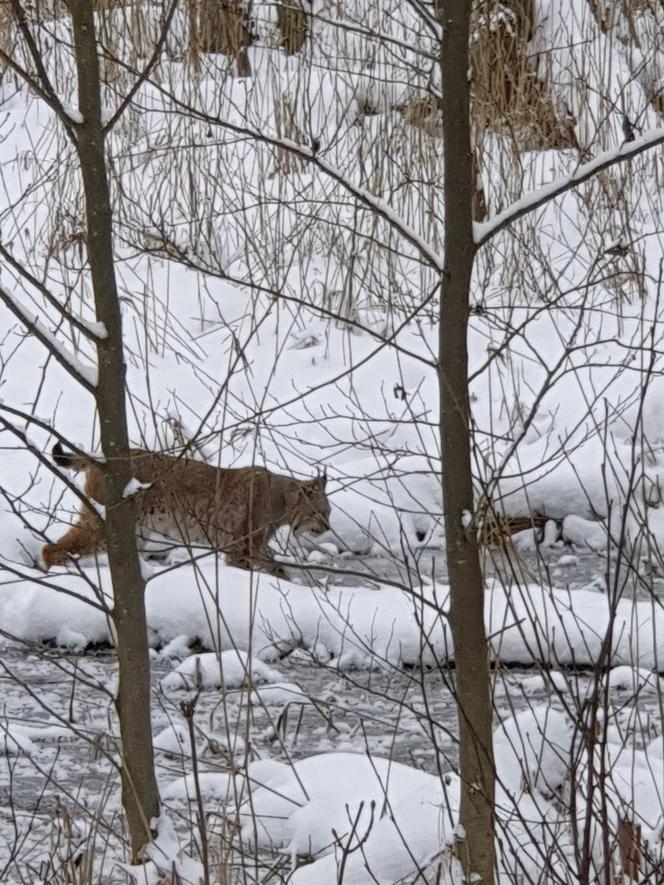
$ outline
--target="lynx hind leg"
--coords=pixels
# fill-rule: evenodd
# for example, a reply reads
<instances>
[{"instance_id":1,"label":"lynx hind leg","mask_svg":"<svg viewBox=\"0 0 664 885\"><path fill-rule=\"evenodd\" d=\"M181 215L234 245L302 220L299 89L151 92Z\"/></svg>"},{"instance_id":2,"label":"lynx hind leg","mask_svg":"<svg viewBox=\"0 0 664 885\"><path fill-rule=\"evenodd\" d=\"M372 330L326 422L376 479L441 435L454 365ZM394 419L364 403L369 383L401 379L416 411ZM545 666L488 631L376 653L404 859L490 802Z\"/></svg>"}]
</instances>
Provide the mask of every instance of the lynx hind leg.
<instances>
[{"instance_id":1,"label":"lynx hind leg","mask_svg":"<svg viewBox=\"0 0 664 885\"><path fill-rule=\"evenodd\" d=\"M48 570L52 565L65 565L73 558L87 555L91 555L104 549L103 523L95 513L83 511L79 516L77 523L71 527L58 542L45 545L42 551L43 566Z\"/></svg>"}]
</instances>

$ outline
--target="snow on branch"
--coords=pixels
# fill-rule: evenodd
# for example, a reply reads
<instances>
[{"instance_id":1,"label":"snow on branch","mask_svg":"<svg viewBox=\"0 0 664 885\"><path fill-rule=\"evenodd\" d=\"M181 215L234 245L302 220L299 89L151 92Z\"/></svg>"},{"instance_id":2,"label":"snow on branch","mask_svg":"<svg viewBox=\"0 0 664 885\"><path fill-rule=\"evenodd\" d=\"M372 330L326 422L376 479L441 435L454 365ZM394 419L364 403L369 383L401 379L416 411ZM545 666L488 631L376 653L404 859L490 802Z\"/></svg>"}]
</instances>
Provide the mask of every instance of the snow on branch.
<instances>
[{"instance_id":1,"label":"snow on branch","mask_svg":"<svg viewBox=\"0 0 664 885\"><path fill-rule=\"evenodd\" d=\"M83 364L64 347L51 332L44 327L38 316L28 313L9 291L0 286L0 299L5 305L19 320L40 342L71 376L87 390L93 394L97 383L97 368Z\"/></svg>"},{"instance_id":2,"label":"snow on branch","mask_svg":"<svg viewBox=\"0 0 664 885\"><path fill-rule=\"evenodd\" d=\"M433 249L419 234L416 230L406 223L384 199L375 195L370 191L351 182L334 167L324 161L312 151L303 149L297 144L286 139L274 139L287 149L297 148L303 158L309 159L324 173L347 189L354 196L382 217L396 230L417 249L421 256L435 268L442 271L444 267L444 256Z\"/></svg>"},{"instance_id":3,"label":"snow on branch","mask_svg":"<svg viewBox=\"0 0 664 885\"><path fill-rule=\"evenodd\" d=\"M664 127L658 127L631 142L624 142L621 146L603 152L593 159L579 166L575 172L527 193L511 205L487 221L474 223L474 239L478 249L497 233L511 223L571 189L591 178L599 172L625 160L636 156L664 142Z\"/></svg>"},{"instance_id":4,"label":"snow on branch","mask_svg":"<svg viewBox=\"0 0 664 885\"><path fill-rule=\"evenodd\" d=\"M62 316L64 320L73 325L83 334L90 339L107 339L107 331L105 325L101 322L89 321L72 313L61 304L49 289L26 268L20 262L16 260L8 249L0 243L0 255L19 275L30 283L47 300L48 304Z\"/></svg>"},{"instance_id":5,"label":"snow on branch","mask_svg":"<svg viewBox=\"0 0 664 885\"><path fill-rule=\"evenodd\" d=\"M152 87L167 98L177 107L192 117L208 124L217 126L243 136L276 148L280 148L312 164L322 172L342 186L353 196L389 223L402 237L413 245L425 261L441 272L444 267L444 257L429 245L417 231L405 222L385 200L351 181L340 170L324 161L313 148L298 143L287 138L268 135L249 126L238 124L195 108L187 104L154 80L150 79L149 82Z\"/></svg>"}]
</instances>

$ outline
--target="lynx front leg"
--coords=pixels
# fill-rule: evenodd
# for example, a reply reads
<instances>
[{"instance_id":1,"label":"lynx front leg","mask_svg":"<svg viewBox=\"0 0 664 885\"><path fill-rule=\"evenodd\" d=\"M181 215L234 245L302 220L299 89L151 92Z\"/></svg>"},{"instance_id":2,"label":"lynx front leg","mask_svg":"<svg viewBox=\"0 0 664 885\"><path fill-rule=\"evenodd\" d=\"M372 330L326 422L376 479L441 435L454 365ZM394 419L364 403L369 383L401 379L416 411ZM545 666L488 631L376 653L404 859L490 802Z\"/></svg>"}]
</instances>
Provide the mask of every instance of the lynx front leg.
<instances>
[{"instance_id":1,"label":"lynx front leg","mask_svg":"<svg viewBox=\"0 0 664 885\"><path fill-rule=\"evenodd\" d=\"M250 552L247 548L234 546L232 549L226 551L226 560L229 565L248 570L257 570L262 571L280 578L287 578L287 573L283 566L274 559L266 548L259 551Z\"/></svg>"},{"instance_id":2,"label":"lynx front leg","mask_svg":"<svg viewBox=\"0 0 664 885\"><path fill-rule=\"evenodd\" d=\"M277 577L287 579L289 575L283 565L276 561L268 550L265 550L262 556L257 560L259 568L268 573Z\"/></svg>"},{"instance_id":3,"label":"lynx front leg","mask_svg":"<svg viewBox=\"0 0 664 885\"><path fill-rule=\"evenodd\" d=\"M97 514L90 511L82 511L79 516L78 522L56 543L45 545L42 551L43 564L47 570L54 565L65 565L73 558L93 554L104 548L103 525L102 521Z\"/></svg>"}]
</instances>

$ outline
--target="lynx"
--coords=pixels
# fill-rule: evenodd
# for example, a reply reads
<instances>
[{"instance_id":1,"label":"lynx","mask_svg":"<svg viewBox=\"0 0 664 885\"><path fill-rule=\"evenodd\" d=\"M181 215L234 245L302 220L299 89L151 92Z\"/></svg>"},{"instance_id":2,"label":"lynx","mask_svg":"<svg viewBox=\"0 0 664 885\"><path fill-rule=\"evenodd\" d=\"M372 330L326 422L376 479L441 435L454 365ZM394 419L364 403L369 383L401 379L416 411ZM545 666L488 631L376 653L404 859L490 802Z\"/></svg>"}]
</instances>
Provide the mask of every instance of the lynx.
<instances>
[{"instance_id":1,"label":"lynx","mask_svg":"<svg viewBox=\"0 0 664 885\"><path fill-rule=\"evenodd\" d=\"M280 526L289 525L295 534L308 531L318 535L329 530L330 505L325 491L326 475L307 481L300 481L256 466L230 469L217 468L195 460L134 449L130 453L132 474L143 487L135 493L138 531L188 545L201 544L225 552L229 564L246 569L260 569L281 577L286 575L284 568L276 562L268 548L268 542ZM66 563L73 557L92 554L104 548L103 521L92 506L83 505L77 521L57 543L45 545L42 552L44 567ZM93 459L66 453L57 442L52 451L56 465L86 473L85 494L90 500L104 505L103 468Z\"/></svg>"}]
</instances>

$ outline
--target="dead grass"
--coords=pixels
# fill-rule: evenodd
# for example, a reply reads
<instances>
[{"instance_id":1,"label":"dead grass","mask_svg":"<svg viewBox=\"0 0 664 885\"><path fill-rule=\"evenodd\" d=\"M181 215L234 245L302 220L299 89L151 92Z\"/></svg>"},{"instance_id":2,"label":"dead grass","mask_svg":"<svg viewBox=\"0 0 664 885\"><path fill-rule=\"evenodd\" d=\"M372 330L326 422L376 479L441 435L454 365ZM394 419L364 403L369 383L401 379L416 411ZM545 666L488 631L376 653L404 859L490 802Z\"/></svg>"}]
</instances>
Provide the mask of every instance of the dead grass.
<instances>
[{"instance_id":1,"label":"dead grass","mask_svg":"<svg viewBox=\"0 0 664 885\"><path fill-rule=\"evenodd\" d=\"M533 0L482 0L474 6L471 21L471 38L470 53L472 76L472 111L475 125L481 131L489 130L512 138L520 150L536 150L578 148L574 129L575 120L554 102L549 85L537 75L536 62L529 53L528 44L532 37Z\"/></svg>"}]
</instances>

